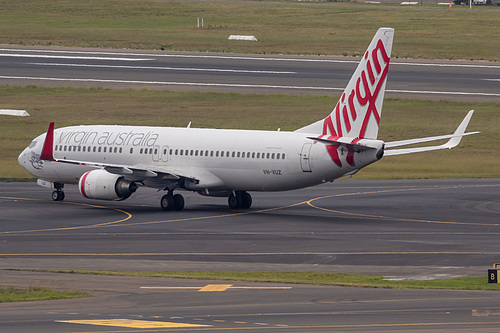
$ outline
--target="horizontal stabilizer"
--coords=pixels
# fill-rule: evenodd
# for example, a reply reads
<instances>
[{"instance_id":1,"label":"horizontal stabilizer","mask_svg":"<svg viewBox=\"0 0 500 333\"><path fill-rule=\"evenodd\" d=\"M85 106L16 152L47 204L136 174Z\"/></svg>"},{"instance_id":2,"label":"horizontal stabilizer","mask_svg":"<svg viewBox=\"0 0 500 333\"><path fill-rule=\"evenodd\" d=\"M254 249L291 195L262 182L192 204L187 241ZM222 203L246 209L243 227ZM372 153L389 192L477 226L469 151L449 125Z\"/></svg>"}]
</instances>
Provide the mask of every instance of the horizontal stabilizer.
<instances>
[{"instance_id":1,"label":"horizontal stabilizer","mask_svg":"<svg viewBox=\"0 0 500 333\"><path fill-rule=\"evenodd\" d=\"M460 142L463 136L465 136L479 133L481 132L473 132L465 133L466 128L468 125L473 114L474 110L470 110L466 116L460 124L454 133L450 135L446 135L413 139L389 142L385 143L385 151L384 156L398 155L429 151L444 149L450 149L456 147ZM395 149L390 148L398 147L439 140L443 139L449 139L446 143L439 145L423 147Z\"/></svg>"},{"instance_id":2,"label":"horizontal stabilizer","mask_svg":"<svg viewBox=\"0 0 500 333\"><path fill-rule=\"evenodd\" d=\"M373 149L377 149L377 148L353 143L349 143L338 141L327 139L316 137L306 137L309 139L320 142L327 145L336 145L340 147L344 147L348 149L351 149L356 152L369 150Z\"/></svg>"}]
</instances>

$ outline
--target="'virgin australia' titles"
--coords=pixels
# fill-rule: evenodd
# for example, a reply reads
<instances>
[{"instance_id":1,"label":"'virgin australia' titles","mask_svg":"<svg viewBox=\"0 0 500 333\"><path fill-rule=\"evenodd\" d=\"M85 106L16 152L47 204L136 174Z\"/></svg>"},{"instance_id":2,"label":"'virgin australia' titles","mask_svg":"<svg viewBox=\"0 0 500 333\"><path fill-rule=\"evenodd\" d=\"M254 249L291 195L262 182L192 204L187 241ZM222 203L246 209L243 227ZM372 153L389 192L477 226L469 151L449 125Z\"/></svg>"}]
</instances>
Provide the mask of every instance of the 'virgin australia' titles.
<instances>
[{"instance_id":1,"label":"'virgin australia' titles","mask_svg":"<svg viewBox=\"0 0 500 333\"><path fill-rule=\"evenodd\" d=\"M79 146L82 145L97 145L120 146L136 146L153 147L158 140L159 134L150 130L148 131L139 131L133 130L121 132L122 131L113 131L109 130L109 126L104 126L107 130L102 131L92 130L84 130L62 131L60 133L55 139L55 144L63 144Z\"/></svg>"}]
</instances>

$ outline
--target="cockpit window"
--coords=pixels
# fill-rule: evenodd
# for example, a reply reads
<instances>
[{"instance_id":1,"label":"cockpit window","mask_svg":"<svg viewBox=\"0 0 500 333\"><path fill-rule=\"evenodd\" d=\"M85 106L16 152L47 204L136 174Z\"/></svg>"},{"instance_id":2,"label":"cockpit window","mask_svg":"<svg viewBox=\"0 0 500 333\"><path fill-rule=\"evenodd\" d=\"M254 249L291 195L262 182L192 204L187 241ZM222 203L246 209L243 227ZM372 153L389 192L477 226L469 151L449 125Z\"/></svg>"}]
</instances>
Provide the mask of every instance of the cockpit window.
<instances>
[{"instance_id":1,"label":"cockpit window","mask_svg":"<svg viewBox=\"0 0 500 333\"><path fill-rule=\"evenodd\" d=\"M34 140L30 143L29 147L30 149L34 148L37 144L37 142L38 141Z\"/></svg>"}]
</instances>

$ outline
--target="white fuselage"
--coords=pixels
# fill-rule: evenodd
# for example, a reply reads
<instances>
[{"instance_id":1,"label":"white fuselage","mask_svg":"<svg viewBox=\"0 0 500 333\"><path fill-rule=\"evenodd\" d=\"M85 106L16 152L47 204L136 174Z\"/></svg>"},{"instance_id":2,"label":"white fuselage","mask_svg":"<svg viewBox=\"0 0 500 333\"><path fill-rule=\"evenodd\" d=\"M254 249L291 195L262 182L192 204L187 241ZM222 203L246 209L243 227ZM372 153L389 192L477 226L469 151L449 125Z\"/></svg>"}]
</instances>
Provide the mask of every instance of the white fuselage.
<instances>
[{"instance_id":1,"label":"white fuselage","mask_svg":"<svg viewBox=\"0 0 500 333\"><path fill-rule=\"evenodd\" d=\"M114 165L153 171L171 175L179 175L196 181L185 183L184 188L190 190L205 191L209 196L211 192L240 190L247 191L281 191L306 187L333 180L376 161L377 149L354 153L354 164L346 162L347 149L339 147L338 154L342 162L341 166L334 163L328 153L325 145L307 138L308 134L293 132L180 128L96 125L98 126L76 126L57 129L54 133L54 159L81 161L95 164L91 166L60 163L39 159L45 138L45 134L40 135L19 155L19 162L28 172L41 179L52 182L76 184L86 171L96 169L96 164ZM148 186L156 187L154 178L136 179L143 182Z\"/></svg>"}]
</instances>

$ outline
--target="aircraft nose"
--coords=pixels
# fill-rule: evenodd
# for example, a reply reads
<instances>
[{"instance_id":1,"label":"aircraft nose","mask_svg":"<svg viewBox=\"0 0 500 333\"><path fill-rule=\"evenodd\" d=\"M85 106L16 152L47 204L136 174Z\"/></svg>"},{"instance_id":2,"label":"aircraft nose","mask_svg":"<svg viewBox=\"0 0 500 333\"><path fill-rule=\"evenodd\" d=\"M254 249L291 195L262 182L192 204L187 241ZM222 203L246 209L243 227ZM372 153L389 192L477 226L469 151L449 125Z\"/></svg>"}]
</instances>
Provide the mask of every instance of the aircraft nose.
<instances>
[{"instance_id":1,"label":"aircraft nose","mask_svg":"<svg viewBox=\"0 0 500 333\"><path fill-rule=\"evenodd\" d=\"M18 157L18 162L22 167L26 169L26 150L28 149L24 149L20 154Z\"/></svg>"}]
</instances>

